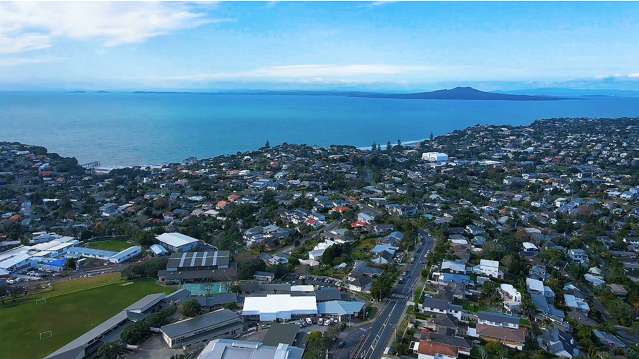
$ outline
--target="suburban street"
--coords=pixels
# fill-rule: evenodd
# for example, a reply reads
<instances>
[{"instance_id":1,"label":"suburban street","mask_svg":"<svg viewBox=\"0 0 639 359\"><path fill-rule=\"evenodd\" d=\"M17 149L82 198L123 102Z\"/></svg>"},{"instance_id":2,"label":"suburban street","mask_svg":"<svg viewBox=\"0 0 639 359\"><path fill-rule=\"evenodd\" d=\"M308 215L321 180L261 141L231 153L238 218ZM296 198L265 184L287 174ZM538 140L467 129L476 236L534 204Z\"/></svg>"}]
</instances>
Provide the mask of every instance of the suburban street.
<instances>
[{"instance_id":1,"label":"suburban street","mask_svg":"<svg viewBox=\"0 0 639 359\"><path fill-rule=\"evenodd\" d=\"M399 324L408 302L413 299L415 287L419 279L425 263L425 255L433 248L433 239L428 235L420 236L422 241L420 246L416 252L413 263L410 264L410 268L406 271L403 283L394 287L392 298L388 300L385 306L377 315L375 320L365 333L360 333L366 335L360 339L359 344L351 354L351 358L364 359L376 359L381 358L392 337L394 330Z\"/></svg>"}]
</instances>

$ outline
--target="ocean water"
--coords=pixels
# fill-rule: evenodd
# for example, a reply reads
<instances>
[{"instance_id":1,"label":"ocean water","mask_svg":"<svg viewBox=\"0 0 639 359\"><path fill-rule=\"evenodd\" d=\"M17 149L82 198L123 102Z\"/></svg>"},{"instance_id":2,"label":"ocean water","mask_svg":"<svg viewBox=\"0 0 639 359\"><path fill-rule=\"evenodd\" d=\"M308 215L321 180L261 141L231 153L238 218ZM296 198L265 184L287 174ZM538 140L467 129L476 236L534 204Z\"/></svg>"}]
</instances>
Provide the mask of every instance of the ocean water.
<instances>
[{"instance_id":1,"label":"ocean water","mask_svg":"<svg viewBox=\"0 0 639 359\"><path fill-rule=\"evenodd\" d=\"M381 144L427 138L431 132L438 135L477 124L527 124L537 119L556 117L610 117L639 116L639 98L596 97L576 100L548 101L476 101L384 99L332 96L160 93L36 93L30 92L12 93L0 93L0 141L14 141L43 146L64 156L74 156L81 162L99 161L102 167L158 164L183 160L191 156L201 158L259 148L268 140L273 145L285 142L315 145L346 144L369 147L373 142Z\"/></svg>"}]
</instances>

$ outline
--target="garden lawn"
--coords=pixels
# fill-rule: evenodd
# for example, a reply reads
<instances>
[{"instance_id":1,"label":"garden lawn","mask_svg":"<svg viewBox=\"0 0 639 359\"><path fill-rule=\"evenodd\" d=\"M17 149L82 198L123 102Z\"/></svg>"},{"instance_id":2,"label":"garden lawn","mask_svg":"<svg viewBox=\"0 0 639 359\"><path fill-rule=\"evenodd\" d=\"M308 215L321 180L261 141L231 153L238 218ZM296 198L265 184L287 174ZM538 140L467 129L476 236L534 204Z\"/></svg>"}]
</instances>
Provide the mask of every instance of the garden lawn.
<instances>
[{"instance_id":1,"label":"garden lawn","mask_svg":"<svg viewBox=\"0 0 639 359\"><path fill-rule=\"evenodd\" d=\"M87 243L87 247L95 249L105 250L119 252L130 247L134 245L134 243L123 240L103 240L101 241L96 241Z\"/></svg>"},{"instance_id":2,"label":"garden lawn","mask_svg":"<svg viewBox=\"0 0 639 359\"><path fill-rule=\"evenodd\" d=\"M54 291L47 293L45 302L41 300L37 303L35 299L13 306L0 307L0 358L40 358L56 350L148 294L162 292L171 292L172 288L159 286L152 280L137 281L129 285L124 281L118 281L112 284L97 283L95 278L87 278L88 289L82 290L82 281L70 281L64 284L63 288L68 293L59 295L51 295ZM40 333L49 330L53 330L52 337L40 339Z\"/></svg>"}]
</instances>

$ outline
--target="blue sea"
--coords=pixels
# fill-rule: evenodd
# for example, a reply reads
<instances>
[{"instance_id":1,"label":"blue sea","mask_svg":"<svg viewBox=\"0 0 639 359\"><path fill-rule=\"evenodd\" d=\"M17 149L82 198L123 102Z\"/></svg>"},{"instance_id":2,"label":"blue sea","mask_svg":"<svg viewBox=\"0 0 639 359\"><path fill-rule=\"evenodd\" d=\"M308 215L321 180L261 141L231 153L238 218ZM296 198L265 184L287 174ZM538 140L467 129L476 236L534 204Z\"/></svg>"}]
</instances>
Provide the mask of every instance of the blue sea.
<instances>
[{"instance_id":1,"label":"blue sea","mask_svg":"<svg viewBox=\"0 0 639 359\"><path fill-rule=\"evenodd\" d=\"M97 161L104 167L159 164L183 160L191 156L201 158L256 149L268 140L271 144L290 143L315 145L348 144L358 146L427 138L431 132L438 135L477 124L526 125L537 119L556 117L606 117L639 116L639 98L594 97L575 100L549 101L487 101L419 100L344 97L340 96L161 93L126 93L6 92L0 94L0 141L14 141L43 146L64 156L75 156L81 163Z\"/></svg>"}]
</instances>

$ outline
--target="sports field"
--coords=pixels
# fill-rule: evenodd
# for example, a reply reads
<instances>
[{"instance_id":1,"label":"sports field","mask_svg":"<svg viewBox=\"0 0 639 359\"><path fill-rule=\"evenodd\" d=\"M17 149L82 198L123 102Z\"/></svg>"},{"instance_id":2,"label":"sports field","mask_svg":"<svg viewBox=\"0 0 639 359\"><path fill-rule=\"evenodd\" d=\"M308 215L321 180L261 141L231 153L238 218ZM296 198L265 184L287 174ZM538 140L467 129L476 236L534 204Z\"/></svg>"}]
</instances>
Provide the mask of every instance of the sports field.
<instances>
[{"instance_id":1,"label":"sports field","mask_svg":"<svg viewBox=\"0 0 639 359\"><path fill-rule=\"evenodd\" d=\"M87 243L87 247L95 249L106 250L118 252L128 248L136 244L123 240L103 240L101 241L96 241Z\"/></svg>"},{"instance_id":2,"label":"sports field","mask_svg":"<svg viewBox=\"0 0 639 359\"><path fill-rule=\"evenodd\" d=\"M119 279L119 273L102 276L62 282L51 291L39 295L18 305L0 307L0 358L40 358L52 352L123 309L147 294L161 292L171 292L172 288L159 286L152 280L138 281L131 283Z\"/></svg>"}]
</instances>

